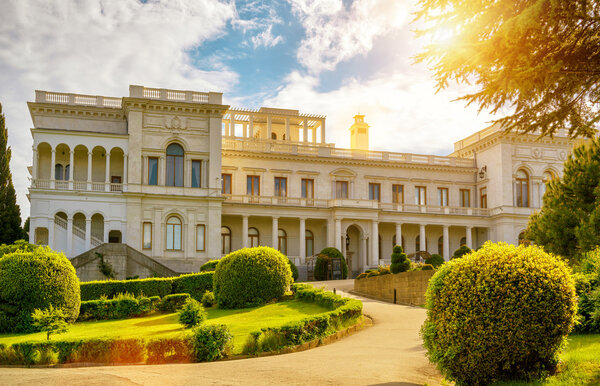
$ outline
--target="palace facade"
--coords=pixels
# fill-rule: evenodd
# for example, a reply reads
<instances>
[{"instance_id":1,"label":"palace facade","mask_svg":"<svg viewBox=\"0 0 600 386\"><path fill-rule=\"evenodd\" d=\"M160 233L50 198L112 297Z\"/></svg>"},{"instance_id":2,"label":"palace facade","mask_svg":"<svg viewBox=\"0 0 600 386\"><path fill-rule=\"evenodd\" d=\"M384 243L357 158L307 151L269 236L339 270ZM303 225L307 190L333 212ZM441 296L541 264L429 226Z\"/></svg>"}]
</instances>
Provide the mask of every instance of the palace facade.
<instances>
[{"instance_id":1,"label":"palace facade","mask_svg":"<svg viewBox=\"0 0 600 386\"><path fill-rule=\"evenodd\" d=\"M60 250L71 258L107 243L123 243L177 272L197 271L202 263L240 248L263 245L276 247L300 265L324 247L335 246L345 254L354 273L390 260L393 245L402 244L406 252L426 251L448 257L462 244L475 248L487 240L519 243L530 215L541 206L546 181L559 176L574 143L564 135L540 139L534 135L509 135L492 126L455 143L453 154L443 156L374 151L369 149L369 127L363 115L356 115L349 130L351 149L343 149L326 142L326 117L277 108L235 109L222 104L222 94L130 86L129 96L120 98L41 91L36 91L35 102L28 103L33 123L33 157L29 197L31 204L30 241Z\"/></svg>"}]
</instances>

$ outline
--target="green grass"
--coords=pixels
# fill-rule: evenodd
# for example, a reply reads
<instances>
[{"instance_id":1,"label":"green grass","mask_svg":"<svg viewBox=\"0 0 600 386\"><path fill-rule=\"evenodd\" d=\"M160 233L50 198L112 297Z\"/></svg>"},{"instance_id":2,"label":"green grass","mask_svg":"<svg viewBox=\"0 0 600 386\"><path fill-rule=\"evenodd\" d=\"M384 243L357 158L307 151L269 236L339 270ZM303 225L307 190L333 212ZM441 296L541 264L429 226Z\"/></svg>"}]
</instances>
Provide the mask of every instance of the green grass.
<instances>
[{"instance_id":1,"label":"green grass","mask_svg":"<svg viewBox=\"0 0 600 386\"><path fill-rule=\"evenodd\" d=\"M511 385L600 385L600 334L588 335L573 335L569 337L569 343L567 349L561 356L562 363L559 366L558 372L554 375L541 382L505 382L495 384L504 386Z\"/></svg>"},{"instance_id":2,"label":"green grass","mask_svg":"<svg viewBox=\"0 0 600 386\"><path fill-rule=\"evenodd\" d=\"M207 309L208 317L204 324L227 324L234 338L234 353L240 352L250 332L266 327L278 327L290 322L298 321L310 315L326 312L330 310L313 303L308 303L296 300L289 300L259 307L233 310L226 310L214 308ZM146 338L151 339L177 336L189 333L178 321L177 314L153 314L149 316L122 320L106 321L84 322L73 324L67 333L53 336L51 340L74 340L84 338ZM42 341L46 339L44 332L29 334L0 334L0 344L10 345L10 344L28 341Z\"/></svg>"}]
</instances>

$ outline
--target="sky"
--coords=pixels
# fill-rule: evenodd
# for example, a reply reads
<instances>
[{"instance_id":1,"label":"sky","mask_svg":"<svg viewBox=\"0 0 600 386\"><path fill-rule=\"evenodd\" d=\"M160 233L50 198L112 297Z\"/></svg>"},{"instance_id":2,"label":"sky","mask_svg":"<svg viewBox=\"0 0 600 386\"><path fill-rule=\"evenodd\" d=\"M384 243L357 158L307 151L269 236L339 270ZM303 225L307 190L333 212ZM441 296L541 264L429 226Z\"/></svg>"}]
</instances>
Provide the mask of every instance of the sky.
<instances>
[{"instance_id":1,"label":"sky","mask_svg":"<svg viewBox=\"0 0 600 386\"><path fill-rule=\"evenodd\" d=\"M465 86L454 85L437 93L432 71L424 64L415 64L413 59L427 41L415 39L412 18L416 5L410 0L278 0L268 1L168 0L1 0L0 5L0 102L3 106L12 154L11 169L23 220L29 216L29 203L26 196L31 179L26 167L32 164L31 119L26 102L34 100L34 90L41 90L127 97L129 84L163 88L224 92L224 104L245 108L272 107L298 109L303 113L327 115L327 141L342 147L350 147L349 129L357 113L366 114L365 121L370 124L370 145L372 150L447 155L452 152L454 142L488 126L492 116L454 99L466 92Z\"/></svg>"}]
</instances>

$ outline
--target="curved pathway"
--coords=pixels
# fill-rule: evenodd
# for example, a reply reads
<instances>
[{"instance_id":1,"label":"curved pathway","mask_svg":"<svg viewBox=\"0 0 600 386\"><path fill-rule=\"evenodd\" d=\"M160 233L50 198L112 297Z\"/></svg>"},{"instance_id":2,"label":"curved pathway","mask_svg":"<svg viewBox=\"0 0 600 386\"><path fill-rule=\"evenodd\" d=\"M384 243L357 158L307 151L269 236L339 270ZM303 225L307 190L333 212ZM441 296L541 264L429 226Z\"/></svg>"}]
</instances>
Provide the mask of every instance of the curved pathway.
<instances>
[{"instance_id":1,"label":"curved pathway","mask_svg":"<svg viewBox=\"0 0 600 386\"><path fill-rule=\"evenodd\" d=\"M347 385L388 384L407 385L438 384L441 378L435 367L428 362L419 337L419 329L425 318L425 310L421 308L396 305L355 296L364 302L364 313L373 318L373 326L334 343L302 352L266 357L208 363L135 366L112 366L46 369L0 368L0 383L31 385L47 384L58 385L189 385L193 384L236 385L256 385L260 384L295 385L299 384L322 385ZM317 287L323 285L345 291L353 289L353 280L314 283ZM354 296L344 292L343 296Z\"/></svg>"}]
</instances>

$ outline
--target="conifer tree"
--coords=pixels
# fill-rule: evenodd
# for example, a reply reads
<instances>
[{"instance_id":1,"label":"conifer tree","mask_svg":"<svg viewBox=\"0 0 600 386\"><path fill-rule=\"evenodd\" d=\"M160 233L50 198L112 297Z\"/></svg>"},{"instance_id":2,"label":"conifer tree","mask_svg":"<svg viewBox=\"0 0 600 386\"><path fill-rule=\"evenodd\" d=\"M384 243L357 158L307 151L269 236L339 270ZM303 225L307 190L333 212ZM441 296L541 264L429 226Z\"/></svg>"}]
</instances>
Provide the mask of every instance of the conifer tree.
<instances>
[{"instance_id":1,"label":"conifer tree","mask_svg":"<svg viewBox=\"0 0 600 386\"><path fill-rule=\"evenodd\" d=\"M2 106L0 103L0 244L11 244L15 241L23 237L23 232L21 226L20 209L16 202L16 193L12 181L12 177L10 169L11 150L7 143L8 131L5 125L5 118L2 110Z\"/></svg>"}]
</instances>

